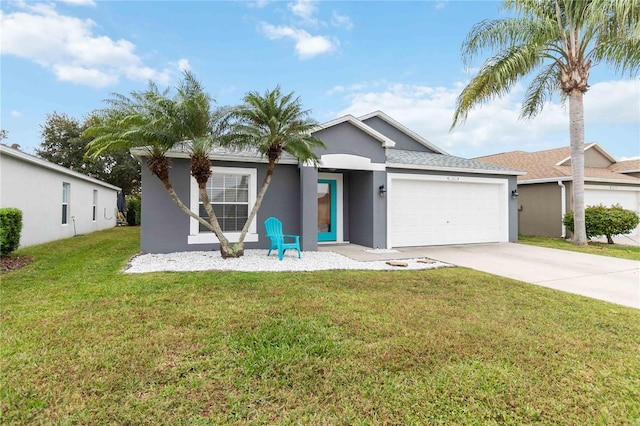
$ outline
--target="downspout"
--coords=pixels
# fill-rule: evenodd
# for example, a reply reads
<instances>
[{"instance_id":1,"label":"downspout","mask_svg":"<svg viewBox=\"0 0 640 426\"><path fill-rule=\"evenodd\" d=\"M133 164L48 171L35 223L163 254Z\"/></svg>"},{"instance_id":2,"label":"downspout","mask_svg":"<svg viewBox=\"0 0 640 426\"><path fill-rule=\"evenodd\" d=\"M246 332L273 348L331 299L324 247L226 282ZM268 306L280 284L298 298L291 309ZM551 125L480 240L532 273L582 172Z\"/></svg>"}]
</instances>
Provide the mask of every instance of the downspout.
<instances>
[{"instance_id":1,"label":"downspout","mask_svg":"<svg viewBox=\"0 0 640 426\"><path fill-rule=\"evenodd\" d=\"M557 184L560 186L561 190L561 207L562 227L562 231L561 238L566 238L566 227L564 224L563 220L565 216L566 212L566 188L564 184L563 184L561 180L558 180Z\"/></svg>"}]
</instances>

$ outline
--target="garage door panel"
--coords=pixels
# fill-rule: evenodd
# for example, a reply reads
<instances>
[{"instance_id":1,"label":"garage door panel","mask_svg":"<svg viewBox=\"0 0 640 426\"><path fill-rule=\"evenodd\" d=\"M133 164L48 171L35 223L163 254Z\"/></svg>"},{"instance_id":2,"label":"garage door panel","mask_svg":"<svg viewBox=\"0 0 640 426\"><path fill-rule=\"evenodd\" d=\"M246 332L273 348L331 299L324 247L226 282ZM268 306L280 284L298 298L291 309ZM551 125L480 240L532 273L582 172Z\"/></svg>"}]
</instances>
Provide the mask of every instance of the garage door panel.
<instances>
[{"instance_id":1,"label":"garage door panel","mask_svg":"<svg viewBox=\"0 0 640 426\"><path fill-rule=\"evenodd\" d=\"M602 189L598 188L585 188L585 206L603 205L609 207L613 205L618 204L624 208L634 211L640 215L640 190L636 190L622 189L614 187L603 187ZM636 228L628 235L638 235L640 232L640 228Z\"/></svg>"},{"instance_id":2,"label":"garage door panel","mask_svg":"<svg viewBox=\"0 0 640 426\"><path fill-rule=\"evenodd\" d=\"M454 181L411 180L403 179L392 179L391 190L389 194L389 211L390 243L394 246L435 245L508 241L507 207L505 183L504 179L500 184L466 181Z\"/></svg>"}]
</instances>

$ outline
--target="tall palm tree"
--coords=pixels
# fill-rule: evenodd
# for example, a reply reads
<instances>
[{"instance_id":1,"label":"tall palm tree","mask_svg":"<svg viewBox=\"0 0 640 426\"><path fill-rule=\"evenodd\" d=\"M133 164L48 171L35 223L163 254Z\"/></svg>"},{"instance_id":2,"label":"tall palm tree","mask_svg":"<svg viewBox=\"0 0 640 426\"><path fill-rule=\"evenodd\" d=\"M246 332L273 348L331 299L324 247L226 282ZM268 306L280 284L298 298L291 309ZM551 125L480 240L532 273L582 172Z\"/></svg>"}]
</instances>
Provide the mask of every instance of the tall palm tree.
<instances>
[{"instance_id":1,"label":"tall palm tree","mask_svg":"<svg viewBox=\"0 0 640 426\"><path fill-rule=\"evenodd\" d=\"M463 90L457 99L452 128L466 119L469 111L476 106L507 93L518 80L532 73L537 73L527 88L521 112L521 117L530 118L538 114L553 95L559 93L563 101L569 99L570 140L573 181L572 188L574 215L574 244L586 245L584 193L584 114L583 97L589 88L588 81L590 68L603 61L622 74L637 75L640 65L640 0L505 0L502 6L519 17L482 21L474 26L463 43L462 50L463 61L468 65L485 49L495 52Z\"/></svg>"},{"instance_id":2,"label":"tall palm tree","mask_svg":"<svg viewBox=\"0 0 640 426\"><path fill-rule=\"evenodd\" d=\"M142 92L134 91L130 97L115 93L107 102L109 107L101 111L96 124L88 129L84 134L96 137L88 146L87 155L95 158L106 152L124 148L143 148L148 151L147 166L151 173L159 178L173 201L184 213L192 217L213 232L220 241L221 256L226 257L230 244L224 234L210 203L206 189L206 183L211 174L211 164L208 154L216 139L224 129L226 109L211 110L212 99L203 89L192 73L186 71L183 79L176 88L177 94L172 97L168 97L168 91L160 92L155 84L150 82L147 90ZM180 144L189 150L191 163L190 172L198 184L200 195L208 215L208 221L192 211L177 195L170 180L169 173L171 164L166 152Z\"/></svg>"},{"instance_id":3,"label":"tall palm tree","mask_svg":"<svg viewBox=\"0 0 640 426\"><path fill-rule=\"evenodd\" d=\"M230 117L233 121L230 132L220 140L222 144L256 151L268 159L267 172L257 195L255 203L241 231L238 243L232 249L238 252L243 252L243 243L250 225L259 209L272 178L276 166L284 152L291 154L301 162L310 162L317 166L320 157L315 153L316 148L325 148L324 143L319 139L311 135L311 131L317 126L317 122L310 117L310 111L303 108L300 98L294 96L294 92L283 95L279 86L273 90L267 91L262 95L257 92L250 92L243 98L243 104L231 110Z\"/></svg>"}]
</instances>

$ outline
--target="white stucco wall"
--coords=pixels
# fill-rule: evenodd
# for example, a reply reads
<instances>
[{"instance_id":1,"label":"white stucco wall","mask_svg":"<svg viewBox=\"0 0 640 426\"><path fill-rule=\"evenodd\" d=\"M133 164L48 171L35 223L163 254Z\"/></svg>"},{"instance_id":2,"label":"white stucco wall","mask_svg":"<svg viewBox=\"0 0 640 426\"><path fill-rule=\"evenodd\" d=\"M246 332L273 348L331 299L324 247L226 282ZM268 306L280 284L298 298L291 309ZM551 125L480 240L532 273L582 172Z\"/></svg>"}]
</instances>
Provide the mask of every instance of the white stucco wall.
<instances>
[{"instance_id":1,"label":"white stucco wall","mask_svg":"<svg viewBox=\"0 0 640 426\"><path fill-rule=\"evenodd\" d=\"M117 219L117 195L119 188L69 170L5 146L0 146L0 207L14 207L20 209L23 215L23 225L21 235L20 247L28 246L88 233L115 226ZM64 181L70 184L68 224L62 224L62 198ZM96 221L93 220L93 190L97 190L97 204Z\"/></svg>"}]
</instances>

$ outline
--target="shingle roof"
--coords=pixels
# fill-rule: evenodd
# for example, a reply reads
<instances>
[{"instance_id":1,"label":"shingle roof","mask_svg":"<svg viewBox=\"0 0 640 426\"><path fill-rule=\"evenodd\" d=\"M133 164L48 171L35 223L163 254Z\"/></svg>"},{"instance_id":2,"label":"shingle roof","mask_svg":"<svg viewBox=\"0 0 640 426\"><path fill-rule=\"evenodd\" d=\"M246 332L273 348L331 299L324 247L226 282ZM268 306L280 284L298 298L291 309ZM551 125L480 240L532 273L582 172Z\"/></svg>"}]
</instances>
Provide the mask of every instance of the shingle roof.
<instances>
[{"instance_id":1,"label":"shingle roof","mask_svg":"<svg viewBox=\"0 0 640 426\"><path fill-rule=\"evenodd\" d=\"M268 162L268 159L254 149L214 146L209 152L209 158L216 160L240 161L259 162ZM188 143L182 143L174 146L171 150L167 152L167 157L179 157L187 158L190 152ZM283 152L279 162L289 164L297 164L298 160L292 155L286 152ZM136 148L131 150L134 156L138 156L143 157L148 155L148 151L144 148Z\"/></svg>"},{"instance_id":2,"label":"shingle roof","mask_svg":"<svg viewBox=\"0 0 640 426\"><path fill-rule=\"evenodd\" d=\"M618 172L640 172L640 159L630 160L620 161L613 164L608 168L612 170Z\"/></svg>"},{"instance_id":3,"label":"shingle roof","mask_svg":"<svg viewBox=\"0 0 640 426\"><path fill-rule=\"evenodd\" d=\"M571 166L563 166L555 165L563 160L569 158L571 154L569 146L555 149L533 152L515 151L487 156L474 158L478 161L507 167L511 167L527 171L526 175L517 177L519 181L526 181L557 178L566 180L572 178L572 173ZM585 167L585 178L627 181L635 183L640 183L640 179L629 176L619 173L612 167L620 163L615 163L607 168ZM595 145L593 144L587 144L585 150Z\"/></svg>"},{"instance_id":4,"label":"shingle roof","mask_svg":"<svg viewBox=\"0 0 640 426\"><path fill-rule=\"evenodd\" d=\"M456 170L468 172L473 172L493 174L506 174L515 175L523 173L516 169L504 166L457 157L449 155L412 151L392 149L386 149L387 167L402 166L413 166L409 168L419 168L433 170Z\"/></svg>"}]
</instances>

